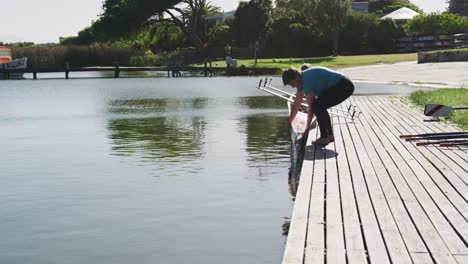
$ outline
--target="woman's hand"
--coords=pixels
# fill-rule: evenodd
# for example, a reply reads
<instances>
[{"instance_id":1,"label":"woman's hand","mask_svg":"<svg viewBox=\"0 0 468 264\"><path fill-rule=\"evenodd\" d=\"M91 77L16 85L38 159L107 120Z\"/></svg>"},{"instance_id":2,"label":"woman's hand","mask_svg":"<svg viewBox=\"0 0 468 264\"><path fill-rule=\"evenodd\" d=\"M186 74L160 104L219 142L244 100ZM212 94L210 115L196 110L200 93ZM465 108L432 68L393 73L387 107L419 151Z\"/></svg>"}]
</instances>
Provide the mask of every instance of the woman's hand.
<instances>
[{"instance_id":1,"label":"woman's hand","mask_svg":"<svg viewBox=\"0 0 468 264\"><path fill-rule=\"evenodd\" d=\"M313 113L313 102L315 95L314 93L311 93L306 95L306 100L308 105L307 114L307 133L310 128L311 122L314 114Z\"/></svg>"},{"instance_id":2,"label":"woman's hand","mask_svg":"<svg viewBox=\"0 0 468 264\"><path fill-rule=\"evenodd\" d=\"M293 123L292 122L296 116L301 107L304 96L304 94L302 91L298 91L296 94L295 100L291 110L291 113L289 119L289 123Z\"/></svg>"}]
</instances>

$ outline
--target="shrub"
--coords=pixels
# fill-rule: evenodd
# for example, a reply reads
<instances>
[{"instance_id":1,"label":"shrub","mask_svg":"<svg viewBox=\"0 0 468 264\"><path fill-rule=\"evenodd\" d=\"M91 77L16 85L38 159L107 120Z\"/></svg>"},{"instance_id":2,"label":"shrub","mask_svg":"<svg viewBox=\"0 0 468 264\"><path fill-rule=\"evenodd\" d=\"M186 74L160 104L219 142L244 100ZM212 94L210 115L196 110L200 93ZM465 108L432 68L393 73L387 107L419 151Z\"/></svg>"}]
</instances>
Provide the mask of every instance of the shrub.
<instances>
[{"instance_id":1,"label":"shrub","mask_svg":"<svg viewBox=\"0 0 468 264\"><path fill-rule=\"evenodd\" d=\"M446 13L441 14L435 13L430 14L422 15L417 16L409 21L404 27L405 33L411 36L424 35L432 35L453 34L468 31L468 18L464 18L454 14Z\"/></svg>"},{"instance_id":2,"label":"shrub","mask_svg":"<svg viewBox=\"0 0 468 264\"><path fill-rule=\"evenodd\" d=\"M344 52L344 54L371 53L392 53L395 49L395 42L399 35L399 30L393 20L387 19L382 20L377 18L374 14L363 14L355 12L352 12L347 18L344 29L341 33L340 42L340 50Z\"/></svg>"},{"instance_id":3,"label":"shrub","mask_svg":"<svg viewBox=\"0 0 468 264\"><path fill-rule=\"evenodd\" d=\"M106 66L113 65L116 61L121 65L128 65L129 63L130 57L137 55L139 53L137 50L131 49L103 48L95 46L30 46L32 47L16 48L13 50L15 59L24 57L28 58L28 68L34 68L38 69L45 68L63 68L66 61L70 62L70 67L101 66Z\"/></svg>"}]
</instances>

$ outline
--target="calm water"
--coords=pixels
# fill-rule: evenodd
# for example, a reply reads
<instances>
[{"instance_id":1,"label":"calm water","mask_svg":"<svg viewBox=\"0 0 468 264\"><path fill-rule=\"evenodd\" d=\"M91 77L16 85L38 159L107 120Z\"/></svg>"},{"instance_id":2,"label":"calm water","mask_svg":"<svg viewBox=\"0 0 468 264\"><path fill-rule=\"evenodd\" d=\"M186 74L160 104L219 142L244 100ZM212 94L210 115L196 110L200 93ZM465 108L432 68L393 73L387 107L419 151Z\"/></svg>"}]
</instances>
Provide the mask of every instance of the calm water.
<instances>
[{"instance_id":1,"label":"calm water","mask_svg":"<svg viewBox=\"0 0 468 264\"><path fill-rule=\"evenodd\" d=\"M259 78L188 78L100 79L0 81L0 235L0 263L253 263L280 263L285 241L283 229L291 214L294 188L289 186L287 177L289 162L286 108L283 102L255 89ZM406 93L412 89L401 86L386 86L378 92ZM376 85L362 84L357 89L358 94L376 90Z\"/></svg>"}]
</instances>

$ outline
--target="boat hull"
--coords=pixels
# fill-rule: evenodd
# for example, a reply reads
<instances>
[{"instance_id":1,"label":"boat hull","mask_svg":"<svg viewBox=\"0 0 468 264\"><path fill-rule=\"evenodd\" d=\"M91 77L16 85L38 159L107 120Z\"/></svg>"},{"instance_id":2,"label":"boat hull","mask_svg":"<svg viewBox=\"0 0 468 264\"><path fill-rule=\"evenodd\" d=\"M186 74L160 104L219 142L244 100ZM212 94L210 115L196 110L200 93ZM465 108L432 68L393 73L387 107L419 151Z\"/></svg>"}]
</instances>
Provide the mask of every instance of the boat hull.
<instances>
[{"instance_id":1,"label":"boat hull","mask_svg":"<svg viewBox=\"0 0 468 264\"><path fill-rule=\"evenodd\" d=\"M27 58L22 58L20 59L16 59L12 61L0 64L0 70L8 69L9 70L19 70L26 69L27 67ZM12 74L11 72L9 78L12 79L22 79L24 74L25 73L19 72L13 72ZM4 79L2 78L4 77L2 72L0 72L0 79Z\"/></svg>"}]
</instances>

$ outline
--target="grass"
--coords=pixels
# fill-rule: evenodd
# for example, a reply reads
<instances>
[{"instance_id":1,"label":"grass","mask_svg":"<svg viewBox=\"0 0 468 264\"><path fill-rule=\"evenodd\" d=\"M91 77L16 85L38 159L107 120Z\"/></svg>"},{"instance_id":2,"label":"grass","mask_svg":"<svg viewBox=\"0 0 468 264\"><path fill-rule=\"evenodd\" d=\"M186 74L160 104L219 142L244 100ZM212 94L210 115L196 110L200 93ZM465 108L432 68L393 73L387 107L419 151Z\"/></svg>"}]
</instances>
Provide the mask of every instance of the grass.
<instances>
[{"instance_id":1,"label":"grass","mask_svg":"<svg viewBox=\"0 0 468 264\"><path fill-rule=\"evenodd\" d=\"M437 53L451 53L464 51L462 52L468 52L468 48L458 48L460 49L456 49L440 50L428 52L426 52L430 54Z\"/></svg>"},{"instance_id":2,"label":"grass","mask_svg":"<svg viewBox=\"0 0 468 264\"><path fill-rule=\"evenodd\" d=\"M256 66L253 59L245 60L238 60L238 66L245 65L246 67L273 68L285 69L291 66L298 68L304 63L308 63L314 66L323 66L335 69L349 67L379 64L390 64L407 61L417 61L417 53L410 53L408 54L396 54L374 55L339 56L333 56L309 58L281 58L259 59ZM214 61L212 65L215 67L226 67L225 61ZM198 64L197 66L202 66L202 64Z\"/></svg>"},{"instance_id":3,"label":"grass","mask_svg":"<svg viewBox=\"0 0 468 264\"><path fill-rule=\"evenodd\" d=\"M468 106L468 89L460 88L453 88L451 89L442 89L430 91L418 91L411 94L409 98L414 103L419 106L423 106L426 104L441 104L453 107L456 106ZM458 125L462 130L468 130L468 110L455 110L449 115L448 120Z\"/></svg>"}]
</instances>

